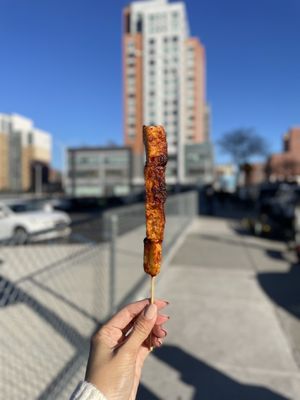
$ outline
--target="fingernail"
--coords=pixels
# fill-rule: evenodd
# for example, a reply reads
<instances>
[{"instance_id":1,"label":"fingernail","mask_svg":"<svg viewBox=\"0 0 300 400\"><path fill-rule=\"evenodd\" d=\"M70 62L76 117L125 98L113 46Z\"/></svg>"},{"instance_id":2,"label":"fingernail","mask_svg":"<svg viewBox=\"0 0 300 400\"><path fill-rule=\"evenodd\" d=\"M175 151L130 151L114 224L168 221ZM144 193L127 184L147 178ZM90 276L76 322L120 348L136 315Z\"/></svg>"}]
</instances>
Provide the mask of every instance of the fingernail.
<instances>
[{"instance_id":1,"label":"fingernail","mask_svg":"<svg viewBox=\"0 0 300 400\"><path fill-rule=\"evenodd\" d=\"M157 306L154 304L150 304L145 310L145 314L144 314L146 319L151 320L157 315Z\"/></svg>"},{"instance_id":2,"label":"fingernail","mask_svg":"<svg viewBox=\"0 0 300 400\"><path fill-rule=\"evenodd\" d=\"M158 343L158 347L160 347L163 343L163 341L161 339L157 339Z\"/></svg>"},{"instance_id":3,"label":"fingernail","mask_svg":"<svg viewBox=\"0 0 300 400\"><path fill-rule=\"evenodd\" d=\"M161 328L161 329L164 333L166 337L167 335L167 331L165 329Z\"/></svg>"}]
</instances>

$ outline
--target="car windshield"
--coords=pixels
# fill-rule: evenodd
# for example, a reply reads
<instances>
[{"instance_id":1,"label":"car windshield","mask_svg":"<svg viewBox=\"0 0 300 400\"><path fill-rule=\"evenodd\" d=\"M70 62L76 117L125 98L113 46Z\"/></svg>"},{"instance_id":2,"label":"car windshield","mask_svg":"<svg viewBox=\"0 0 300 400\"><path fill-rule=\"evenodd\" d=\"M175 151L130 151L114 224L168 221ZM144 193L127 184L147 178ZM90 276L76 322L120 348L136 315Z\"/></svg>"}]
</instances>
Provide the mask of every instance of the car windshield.
<instances>
[{"instance_id":1,"label":"car windshield","mask_svg":"<svg viewBox=\"0 0 300 400\"><path fill-rule=\"evenodd\" d=\"M41 205L37 204L27 203L19 203L17 204L13 204L8 206L13 212L18 213L23 213L37 211L43 210L42 209Z\"/></svg>"}]
</instances>

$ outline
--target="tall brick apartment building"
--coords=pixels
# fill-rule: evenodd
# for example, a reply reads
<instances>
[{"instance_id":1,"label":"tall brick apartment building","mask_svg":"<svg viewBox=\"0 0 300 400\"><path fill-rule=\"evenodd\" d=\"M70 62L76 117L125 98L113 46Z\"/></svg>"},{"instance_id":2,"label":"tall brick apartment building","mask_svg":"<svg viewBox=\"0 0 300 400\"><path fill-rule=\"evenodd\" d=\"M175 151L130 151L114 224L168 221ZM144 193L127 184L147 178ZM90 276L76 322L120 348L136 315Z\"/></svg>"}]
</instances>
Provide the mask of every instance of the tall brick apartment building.
<instances>
[{"instance_id":1,"label":"tall brick apartment building","mask_svg":"<svg viewBox=\"0 0 300 400\"><path fill-rule=\"evenodd\" d=\"M190 36L190 30L187 12L184 2L170 2L164 0L132 1L124 10L123 56L124 74L124 143L133 150L133 184L143 184L143 176L144 150L142 138L142 125L164 125L167 133L169 153L169 160L167 168L167 183L172 184L183 184L206 179L212 176L212 146L209 139L209 120L210 110L206 103L205 72L205 48L198 38Z\"/></svg>"}]
</instances>

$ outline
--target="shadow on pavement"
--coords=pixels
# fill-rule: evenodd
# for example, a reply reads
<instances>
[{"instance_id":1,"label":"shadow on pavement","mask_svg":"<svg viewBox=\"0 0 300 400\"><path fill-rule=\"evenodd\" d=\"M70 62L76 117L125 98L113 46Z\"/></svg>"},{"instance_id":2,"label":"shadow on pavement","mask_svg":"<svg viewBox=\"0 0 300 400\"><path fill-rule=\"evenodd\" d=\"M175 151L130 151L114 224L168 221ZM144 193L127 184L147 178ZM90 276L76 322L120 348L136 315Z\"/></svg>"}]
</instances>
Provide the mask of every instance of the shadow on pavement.
<instances>
[{"instance_id":1,"label":"shadow on pavement","mask_svg":"<svg viewBox=\"0 0 300 400\"><path fill-rule=\"evenodd\" d=\"M262 288L269 297L274 302L278 305L283 308L294 316L300 319L300 266L297 264L292 264L290 270L287 272L277 272L259 273L257 276L258 281Z\"/></svg>"},{"instance_id":2,"label":"shadow on pavement","mask_svg":"<svg viewBox=\"0 0 300 400\"><path fill-rule=\"evenodd\" d=\"M162 399L158 397L149 390L144 386L141 384L139 387L137 395L137 400L160 400Z\"/></svg>"},{"instance_id":3,"label":"shadow on pavement","mask_svg":"<svg viewBox=\"0 0 300 400\"><path fill-rule=\"evenodd\" d=\"M282 252L283 251L273 250L268 249L267 248L266 253L270 258L277 260L282 261L286 260Z\"/></svg>"},{"instance_id":4,"label":"shadow on pavement","mask_svg":"<svg viewBox=\"0 0 300 400\"><path fill-rule=\"evenodd\" d=\"M25 305L39 316L46 324L50 326L67 341L73 346L75 351L71 360L59 371L54 370L57 375L53 378L39 395L38 400L44 400L60 398L60 392L69 382L72 376L86 361L89 347L89 339L82 335L79 331L66 321L61 318L57 313L48 306L43 304L14 283L3 276L0 275L0 309L6 307L10 307L20 303ZM40 339L41 335L36 326L31 326L30 322L27 326L27 331L31 327L32 331L32 337ZM35 362L33 358L28 360L28 368ZM48 371L51 371L53 360L49 360ZM19 332L17 332L14 340L18 343L16 339ZM21 351L22 342L19 342ZM26 376L24 376L23 380L26 380ZM37 342L37 349L39 345Z\"/></svg>"},{"instance_id":5,"label":"shadow on pavement","mask_svg":"<svg viewBox=\"0 0 300 400\"><path fill-rule=\"evenodd\" d=\"M209 241L216 243L217 242L229 245L236 246L244 246L243 242L241 242L240 238L230 237L226 237L214 234L204 234L200 233L202 234L197 234L197 237L202 240ZM266 252L268 256L274 258L278 260L285 260L285 258L281 251L279 251L276 249L267 249L266 247L266 243L262 242L261 244L257 242L248 242L247 247L252 249L261 250ZM236 232L236 228L231 228L235 230Z\"/></svg>"},{"instance_id":6,"label":"shadow on pavement","mask_svg":"<svg viewBox=\"0 0 300 400\"><path fill-rule=\"evenodd\" d=\"M264 387L242 384L213 368L207 364L175 346L165 346L153 353L158 359L169 365L181 374L181 380L185 383L194 387L194 393L193 400L282 400L288 400L288 399ZM139 399L148 400L156 400L150 393L149 396L139 397ZM181 399L178 395L174 400ZM161 399L164 399L163 394Z\"/></svg>"}]
</instances>

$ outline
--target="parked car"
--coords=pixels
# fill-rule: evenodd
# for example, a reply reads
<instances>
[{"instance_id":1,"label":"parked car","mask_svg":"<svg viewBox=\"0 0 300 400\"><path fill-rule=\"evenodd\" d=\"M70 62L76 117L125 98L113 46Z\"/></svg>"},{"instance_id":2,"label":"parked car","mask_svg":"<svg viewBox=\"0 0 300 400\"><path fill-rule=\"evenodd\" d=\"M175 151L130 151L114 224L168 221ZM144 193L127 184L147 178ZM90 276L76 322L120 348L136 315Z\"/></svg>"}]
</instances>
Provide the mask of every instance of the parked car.
<instances>
[{"instance_id":1,"label":"parked car","mask_svg":"<svg viewBox=\"0 0 300 400\"><path fill-rule=\"evenodd\" d=\"M288 241L294 240L295 230L294 222L295 218L295 210L296 204L300 196L300 189L295 185L280 184L276 187L271 187L265 188L261 191L256 203L256 212L252 224L254 233L257 235L270 235L283 238Z\"/></svg>"},{"instance_id":2,"label":"parked car","mask_svg":"<svg viewBox=\"0 0 300 400\"><path fill-rule=\"evenodd\" d=\"M53 211L52 206L31 202L22 202L6 203L0 202L0 241L7 241L11 244L24 244L33 241L45 240L68 236L71 231L70 227L71 219L66 213L59 211Z\"/></svg>"}]
</instances>

